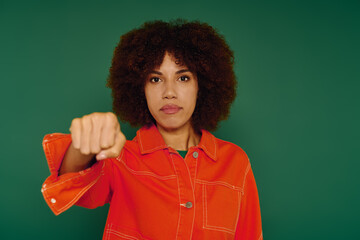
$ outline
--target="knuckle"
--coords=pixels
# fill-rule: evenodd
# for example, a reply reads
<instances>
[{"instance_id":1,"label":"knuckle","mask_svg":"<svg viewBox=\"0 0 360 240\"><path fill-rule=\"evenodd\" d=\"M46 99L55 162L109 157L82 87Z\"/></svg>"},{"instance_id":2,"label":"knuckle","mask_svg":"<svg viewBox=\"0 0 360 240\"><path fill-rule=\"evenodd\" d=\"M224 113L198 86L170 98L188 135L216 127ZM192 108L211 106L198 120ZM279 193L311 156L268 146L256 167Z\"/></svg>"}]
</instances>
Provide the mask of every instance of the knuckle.
<instances>
[{"instance_id":1,"label":"knuckle","mask_svg":"<svg viewBox=\"0 0 360 240\"><path fill-rule=\"evenodd\" d=\"M105 112L107 113L103 113L108 117L110 118L114 117L114 114L111 112Z\"/></svg>"},{"instance_id":2,"label":"knuckle","mask_svg":"<svg viewBox=\"0 0 360 240\"><path fill-rule=\"evenodd\" d=\"M95 122L99 120L99 115L95 113L91 116L91 121Z\"/></svg>"},{"instance_id":3,"label":"knuckle","mask_svg":"<svg viewBox=\"0 0 360 240\"><path fill-rule=\"evenodd\" d=\"M106 114L106 118L111 121L113 122L117 121L117 118L115 114L111 112L106 112L108 113L104 113Z\"/></svg>"},{"instance_id":4,"label":"knuckle","mask_svg":"<svg viewBox=\"0 0 360 240\"><path fill-rule=\"evenodd\" d=\"M93 113L92 117L91 121L92 119L93 124L97 125L99 128L106 120L106 114L97 112L95 113Z\"/></svg>"},{"instance_id":5,"label":"knuckle","mask_svg":"<svg viewBox=\"0 0 360 240\"><path fill-rule=\"evenodd\" d=\"M86 129L90 128L92 124L91 123L91 119L87 116L88 117L83 117L82 122L82 124L81 124L84 129Z\"/></svg>"},{"instance_id":6,"label":"knuckle","mask_svg":"<svg viewBox=\"0 0 360 240\"><path fill-rule=\"evenodd\" d=\"M79 144L75 141L73 139L72 144L73 148L79 150L80 150L80 147L78 146Z\"/></svg>"},{"instance_id":7,"label":"knuckle","mask_svg":"<svg viewBox=\"0 0 360 240\"><path fill-rule=\"evenodd\" d=\"M80 119L78 118L76 118L72 120L70 127L70 131L73 130L79 126L79 123Z\"/></svg>"},{"instance_id":8,"label":"knuckle","mask_svg":"<svg viewBox=\"0 0 360 240\"><path fill-rule=\"evenodd\" d=\"M84 155L87 155L91 152L87 149L80 148L80 153Z\"/></svg>"},{"instance_id":9,"label":"knuckle","mask_svg":"<svg viewBox=\"0 0 360 240\"><path fill-rule=\"evenodd\" d=\"M98 147L94 147L96 148L92 148L91 152L92 154L96 154L100 152L100 148Z\"/></svg>"},{"instance_id":10,"label":"knuckle","mask_svg":"<svg viewBox=\"0 0 360 240\"><path fill-rule=\"evenodd\" d=\"M101 118L102 120L103 114L102 113L96 112L92 114L92 119L96 121L100 120Z\"/></svg>"},{"instance_id":11,"label":"knuckle","mask_svg":"<svg viewBox=\"0 0 360 240\"><path fill-rule=\"evenodd\" d=\"M86 115L82 117L81 120L81 121L83 124L88 122L89 121L89 117L90 116Z\"/></svg>"},{"instance_id":12,"label":"knuckle","mask_svg":"<svg viewBox=\"0 0 360 240\"><path fill-rule=\"evenodd\" d=\"M101 143L101 148L106 149L110 147L109 143L107 142L105 143Z\"/></svg>"},{"instance_id":13,"label":"knuckle","mask_svg":"<svg viewBox=\"0 0 360 240\"><path fill-rule=\"evenodd\" d=\"M78 118L74 118L72 121L71 125L75 125L79 123L80 119Z\"/></svg>"}]
</instances>

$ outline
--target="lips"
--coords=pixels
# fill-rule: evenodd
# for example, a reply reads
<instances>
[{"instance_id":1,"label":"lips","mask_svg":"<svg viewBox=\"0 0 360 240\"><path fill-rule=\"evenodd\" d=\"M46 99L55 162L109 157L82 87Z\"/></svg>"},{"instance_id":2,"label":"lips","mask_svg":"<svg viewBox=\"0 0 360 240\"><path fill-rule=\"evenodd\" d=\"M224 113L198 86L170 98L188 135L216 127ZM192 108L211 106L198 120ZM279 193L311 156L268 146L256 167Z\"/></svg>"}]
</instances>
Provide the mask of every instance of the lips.
<instances>
[{"instance_id":1,"label":"lips","mask_svg":"<svg viewBox=\"0 0 360 240\"><path fill-rule=\"evenodd\" d=\"M174 104L169 104L165 105L159 110L165 113L166 114L174 114L181 110L181 107L178 106Z\"/></svg>"}]
</instances>

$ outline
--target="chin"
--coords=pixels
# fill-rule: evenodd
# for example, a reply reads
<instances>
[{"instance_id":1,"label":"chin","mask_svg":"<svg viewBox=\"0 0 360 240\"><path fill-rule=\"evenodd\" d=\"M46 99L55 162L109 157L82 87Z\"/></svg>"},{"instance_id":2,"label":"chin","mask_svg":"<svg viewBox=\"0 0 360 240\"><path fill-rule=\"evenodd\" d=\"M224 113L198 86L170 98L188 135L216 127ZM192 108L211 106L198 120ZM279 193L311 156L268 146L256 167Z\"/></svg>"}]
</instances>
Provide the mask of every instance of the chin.
<instances>
[{"instance_id":1,"label":"chin","mask_svg":"<svg viewBox=\"0 0 360 240\"><path fill-rule=\"evenodd\" d=\"M174 131L179 129L187 125L187 123L184 123L172 121L165 121L163 122L157 122L157 126L159 127L159 126L164 129L168 131Z\"/></svg>"}]
</instances>

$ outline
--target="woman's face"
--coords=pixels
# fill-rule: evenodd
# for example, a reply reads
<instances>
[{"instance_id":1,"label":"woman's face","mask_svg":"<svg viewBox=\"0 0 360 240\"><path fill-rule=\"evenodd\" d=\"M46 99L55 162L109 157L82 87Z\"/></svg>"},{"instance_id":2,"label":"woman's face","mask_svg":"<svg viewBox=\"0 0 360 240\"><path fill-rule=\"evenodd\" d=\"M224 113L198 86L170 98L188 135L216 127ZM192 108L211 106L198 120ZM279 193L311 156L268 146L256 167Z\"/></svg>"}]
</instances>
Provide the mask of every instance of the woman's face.
<instances>
[{"instance_id":1,"label":"woman's face","mask_svg":"<svg viewBox=\"0 0 360 240\"><path fill-rule=\"evenodd\" d=\"M170 131L173 130L178 130L185 127L191 127L191 117L194 111L196 103L198 90L198 83L196 75L188 70L187 67L175 63L175 58L166 52L162 63L158 69L154 69L147 77L145 85L145 94L148 107L158 126Z\"/></svg>"}]
</instances>

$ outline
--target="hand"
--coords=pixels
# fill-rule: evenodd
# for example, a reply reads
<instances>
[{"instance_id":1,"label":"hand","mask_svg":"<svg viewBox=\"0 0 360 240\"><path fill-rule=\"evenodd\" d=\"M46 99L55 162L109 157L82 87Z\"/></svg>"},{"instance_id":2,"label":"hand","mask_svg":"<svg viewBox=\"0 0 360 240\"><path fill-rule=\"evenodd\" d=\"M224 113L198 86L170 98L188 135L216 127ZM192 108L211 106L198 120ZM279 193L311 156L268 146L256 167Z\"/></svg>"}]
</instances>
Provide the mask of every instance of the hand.
<instances>
[{"instance_id":1,"label":"hand","mask_svg":"<svg viewBox=\"0 0 360 240\"><path fill-rule=\"evenodd\" d=\"M112 158L117 157L120 153L126 141L126 138L120 129L120 125L117 119L116 115L110 112L106 113L100 113L97 112L86 115L81 118L77 118L73 119L70 129L72 140L72 144L75 149L79 150L81 154L85 155L89 155L91 154L96 155L96 160L102 160L108 158Z\"/></svg>"}]
</instances>

